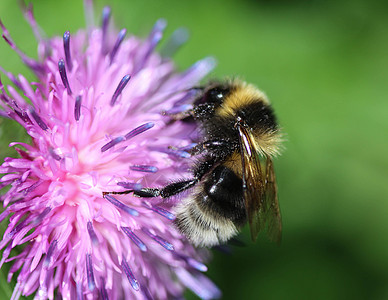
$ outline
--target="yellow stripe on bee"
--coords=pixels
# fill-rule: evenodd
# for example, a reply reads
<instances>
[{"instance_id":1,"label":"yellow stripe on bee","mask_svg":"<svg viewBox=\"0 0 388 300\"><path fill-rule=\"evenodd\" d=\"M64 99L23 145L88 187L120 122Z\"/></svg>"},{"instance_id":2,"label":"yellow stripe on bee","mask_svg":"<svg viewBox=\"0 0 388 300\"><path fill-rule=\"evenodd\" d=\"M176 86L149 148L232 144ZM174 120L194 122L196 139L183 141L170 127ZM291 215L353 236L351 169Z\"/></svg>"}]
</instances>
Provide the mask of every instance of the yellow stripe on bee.
<instances>
[{"instance_id":1,"label":"yellow stripe on bee","mask_svg":"<svg viewBox=\"0 0 388 300\"><path fill-rule=\"evenodd\" d=\"M263 102L266 104L270 104L265 94L261 91L251 84L247 84L246 82L238 81L233 81L232 84L234 87L233 91L225 98L222 104L216 111L216 115L221 116L234 116L236 111L238 111L243 106L249 105L249 104L257 102Z\"/></svg>"}]
</instances>

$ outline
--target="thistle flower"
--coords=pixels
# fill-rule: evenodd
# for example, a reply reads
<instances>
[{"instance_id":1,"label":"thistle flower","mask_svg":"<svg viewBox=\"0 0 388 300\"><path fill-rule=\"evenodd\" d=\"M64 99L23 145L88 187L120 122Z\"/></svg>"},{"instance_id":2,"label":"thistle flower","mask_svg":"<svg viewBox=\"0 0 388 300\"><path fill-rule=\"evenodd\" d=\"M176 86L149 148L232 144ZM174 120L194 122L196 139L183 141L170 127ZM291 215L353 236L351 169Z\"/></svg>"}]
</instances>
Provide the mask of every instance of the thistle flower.
<instances>
[{"instance_id":1,"label":"thistle flower","mask_svg":"<svg viewBox=\"0 0 388 300\"><path fill-rule=\"evenodd\" d=\"M166 201L158 198L147 200L130 195L102 195L106 191L121 191L160 186L171 180L189 176L191 137L195 132L195 125L178 121L173 122L160 112L183 110L195 92L193 88L213 67L213 61L207 58L196 63L183 73L177 72L171 59L161 56L154 51L162 37L165 21L159 20L145 41L133 36L127 37L125 28L115 34L109 27L110 11L104 8L100 29L89 24L88 30L44 40L37 26L31 8L27 8L26 17L38 39L39 61L31 59L18 49L4 25L0 22L4 39L36 75L38 82L29 82L21 75L15 76L1 68L14 85L5 88L0 81L1 115L12 119L22 125L31 139L31 143L14 142L10 144L19 154L19 158L6 158L0 169L3 176L0 181L1 188L10 187L1 198L5 208L0 215L0 221L10 220L0 245L3 251L0 267L5 263L13 261L8 280L17 272L17 282L12 298L33 294L38 299L53 299L56 295L66 299L160 299L181 298L186 286L205 299L216 298L220 293L216 286L204 275L206 252L194 248L172 225L174 207L180 199L173 198ZM182 32L178 30L167 44L170 53L182 43ZM23 244L20 254L12 258L11 249ZM90 15L90 2L86 1L87 9Z\"/></svg>"}]
</instances>

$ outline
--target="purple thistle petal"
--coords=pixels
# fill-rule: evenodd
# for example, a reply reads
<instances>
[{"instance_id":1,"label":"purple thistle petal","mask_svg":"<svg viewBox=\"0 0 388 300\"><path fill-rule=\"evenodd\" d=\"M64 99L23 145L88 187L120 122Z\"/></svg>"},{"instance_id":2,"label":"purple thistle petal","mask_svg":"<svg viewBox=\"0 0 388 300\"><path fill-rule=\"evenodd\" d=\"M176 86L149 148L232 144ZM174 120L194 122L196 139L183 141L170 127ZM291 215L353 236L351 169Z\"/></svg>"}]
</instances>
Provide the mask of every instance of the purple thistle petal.
<instances>
[{"instance_id":1,"label":"purple thistle petal","mask_svg":"<svg viewBox=\"0 0 388 300\"><path fill-rule=\"evenodd\" d=\"M174 246L170 243L159 236L157 235L152 234L148 229L144 228L142 230L150 237L153 239L163 247L167 250L172 251L174 250Z\"/></svg>"},{"instance_id":2,"label":"purple thistle petal","mask_svg":"<svg viewBox=\"0 0 388 300\"><path fill-rule=\"evenodd\" d=\"M139 286L138 282L134 276L131 269L130 268L128 264L124 258L123 258L122 262L122 266L123 270L127 276L128 279L132 287L135 291L139 291Z\"/></svg>"},{"instance_id":3,"label":"purple thistle petal","mask_svg":"<svg viewBox=\"0 0 388 300\"><path fill-rule=\"evenodd\" d=\"M76 98L75 102L74 113L74 117L76 121L79 121L81 113L82 96L80 95L79 94Z\"/></svg>"},{"instance_id":4,"label":"purple thistle petal","mask_svg":"<svg viewBox=\"0 0 388 300\"><path fill-rule=\"evenodd\" d=\"M24 15L26 19L29 23L33 31L35 36L39 42L43 42L43 36L45 35L41 30L38 25L35 19L33 12L33 8L32 3L29 3L28 6L24 6L26 5L23 3L21 4L24 11Z\"/></svg>"},{"instance_id":5,"label":"purple thistle petal","mask_svg":"<svg viewBox=\"0 0 388 300\"><path fill-rule=\"evenodd\" d=\"M107 300L109 299L107 291L105 287L105 282L103 277L101 277L100 280L101 281L100 288L100 295L102 300Z\"/></svg>"},{"instance_id":6,"label":"purple thistle petal","mask_svg":"<svg viewBox=\"0 0 388 300\"><path fill-rule=\"evenodd\" d=\"M5 210L1 213L0 214L0 223L11 213L7 210Z\"/></svg>"},{"instance_id":7,"label":"purple thistle petal","mask_svg":"<svg viewBox=\"0 0 388 300\"><path fill-rule=\"evenodd\" d=\"M84 299L83 294L83 288L82 284L81 284L77 282L76 284L77 300L82 300Z\"/></svg>"},{"instance_id":8,"label":"purple thistle petal","mask_svg":"<svg viewBox=\"0 0 388 300\"><path fill-rule=\"evenodd\" d=\"M182 45L186 43L189 38L189 33L187 29L185 28L177 28L172 34L170 38L166 43L161 53L163 57L172 57L178 50Z\"/></svg>"},{"instance_id":9,"label":"purple thistle petal","mask_svg":"<svg viewBox=\"0 0 388 300\"><path fill-rule=\"evenodd\" d=\"M93 0L85 0L83 1L84 5L84 11L86 24L88 31L89 32L94 25L94 15Z\"/></svg>"},{"instance_id":10,"label":"purple thistle petal","mask_svg":"<svg viewBox=\"0 0 388 300\"><path fill-rule=\"evenodd\" d=\"M11 39L4 33L2 36L6 43L13 49L15 49L15 45ZM1 21L0 19L0 24L2 25ZM5 31L4 29L3 27L3 31Z\"/></svg>"},{"instance_id":11,"label":"purple thistle petal","mask_svg":"<svg viewBox=\"0 0 388 300\"><path fill-rule=\"evenodd\" d=\"M156 173L158 170L158 168L154 166L146 165L132 165L134 166L130 166L130 170L142 172L151 173Z\"/></svg>"},{"instance_id":12,"label":"purple thistle petal","mask_svg":"<svg viewBox=\"0 0 388 300\"><path fill-rule=\"evenodd\" d=\"M191 154L189 152L177 149L166 147L160 148L162 147L149 147L150 150L168 154L181 158L187 158L191 157Z\"/></svg>"},{"instance_id":13,"label":"purple thistle petal","mask_svg":"<svg viewBox=\"0 0 388 300\"><path fill-rule=\"evenodd\" d=\"M3 31L2 37L9 45L19 56L22 59L23 63L36 73L37 76L41 75L44 71L44 67L40 63L33 59L27 56L18 48L9 35L8 31L0 19L0 26Z\"/></svg>"},{"instance_id":14,"label":"purple thistle petal","mask_svg":"<svg viewBox=\"0 0 388 300\"><path fill-rule=\"evenodd\" d=\"M117 185L129 190L140 190L142 187L142 185L138 183L128 182L118 182Z\"/></svg>"},{"instance_id":15,"label":"purple thistle petal","mask_svg":"<svg viewBox=\"0 0 388 300\"><path fill-rule=\"evenodd\" d=\"M198 61L194 64L187 70L185 72L183 76L184 80L189 82L193 81L197 81L198 77L198 76L202 76L202 74L206 74L210 72L215 66L217 64L215 59L212 57L207 57L203 59Z\"/></svg>"},{"instance_id":16,"label":"purple thistle petal","mask_svg":"<svg viewBox=\"0 0 388 300\"><path fill-rule=\"evenodd\" d=\"M98 239L95 232L91 221L88 221L87 224L87 228L89 235L89 236L91 240L94 245L98 245Z\"/></svg>"},{"instance_id":17,"label":"purple thistle petal","mask_svg":"<svg viewBox=\"0 0 388 300\"><path fill-rule=\"evenodd\" d=\"M41 50L38 51L42 53L44 58L46 58L49 56L52 49L50 45L50 43L45 32L41 29L36 21L33 11L32 7L32 3L29 3L27 7L21 2L22 3L21 5L24 11L24 16L27 21L30 25L31 28L34 33L35 37L39 43L41 46L42 44Z\"/></svg>"},{"instance_id":18,"label":"purple thistle petal","mask_svg":"<svg viewBox=\"0 0 388 300\"><path fill-rule=\"evenodd\" d=\"M200 273L195 275L191 274L186 270L181 268L177 270L177 274L180 280L189 288L198 295L201 299L208 300L213 299L217 299L221 297L221 293L219 289L211 282L204 276Z\"/></svg>"},{"instance_id":19,"label":"purple thistle petal","mask_svg":"<svg viewBox=\"0 0 388 300\"><path fill-rule=\"evenodd\" d=\"M155 299L151 294L148 288L147 288L143 283L140 287L142 293L146 300L155 300ZM174 299L177 300L179 299Z\"/></svg>"},{"instance_id":20,"label":"purple thistle petal","mask_svg":"<svg viewBox=\"0 0 388 300\"><path fill-rule=\"evenodd\" d=\"M8 118L6 119L10 118L8 114L2 110L0 110L0 117L4 118Z\"/></svg>"},{"instance_id":21,"label":"purple thistle petal","mask_svg":"<svg viewBox=\"0 0 388 300\"><path fill-rule=\"evenodd\" d=\"M109 22L111 14L111 10L110 7L107 6L103 8L102 17L102 37L101 52L104 56L107 52L107 47L106 43L107 43L106 39L108 27Z\"/></svg>"},{"instance_id":22,"label":"purple thistle petal","mask_svg":"<svg viewBox=\"0 0 388 300\"><path fill-rule=\"evenodd\" d=\"M142 240L135 235L128 227L121 227L121 228L126 235L132 240L141 251L145 252L147 251L147 247L146 246L142 241Z\"/></svg>"},{"instance_id":23,"label":"purple thistle petal","mask_svg":"<svg viewBox=\"0 0 388 300\"><path fill-rule=\"evenodd\" d=\"M188 259L187 257L187 263L192 267L198 270L198 271L205 272L208 270L207 266L200 262L194 259L189 257Z\"/></svg>"},{"instance_id":24,"label":"purple thistle petal","mask_svg":"<svg viewBox=\"0 0 388 300\"><path fill-rule=\"evenodd\" d=\"M31 124L32 123L31 120L28 115L25 111L21 111L15 107L14 110L17 115L18 115L21 120L28 124ZM39 119L41 120L40 117ZM42 126L41 128L43 129ZM43 126L44 128L44 125Z\"/></svg>"},{"instance_id":25,"label":"purple thistle petal","mask_svg":"<svg viewBox=\"0 0 388 300\"><path fill-rule=\"evenodd\" d=\"M120 209L124 211L133 216L138 216L139 214L139 212L138 211L127 206L112 196L110 195L105 195L104 198L106 199L114 205Z\"/></svg>"},{"instance_id":26,"label":"purple thistle petal","mask_svg":"<svg viewBox=\"0 0 388 300\"><path fill-rule=\"evenodd\" d=\"M92 258L90 254L86 254L86 262L87 276L88 286L90 291L93 291L95 288L94 274L93 271Z\"/></svg>"},{"instance_id":27,"label":"purple thistle petal","mask_svg":"<svg viewBox=\"0 0 388 300\"><path fill-rule=\"evenodd\" d=\"M54 149L50 147L49 150L49 152L51 156L52 157L56 160L59 161L63 158L57 154L56 154Z\"/></svg>"},{"instance_id":28,"label":"purple thistle petal","mask_svg":"<svg viewBox=\"0 0 388 300\"><path fill-rule=\"evenodd\" d=\"M208 270L206 266L202 263L188 256L180 254L181 253L174 252L175 255L186 262L188 265L201 272L205 272Z\"/></svg>"},{"instance_id":29,"label":"purple thistle petal","mask_svg":"<svg viewBox=\"0 0 388 300\"><path fill-rule=\"evenodd\" d=\"M153 35L150 38L150 45L148 51L147 51L145 56L143 59L144 63L145 62L147 61L157 45L158 45L161 40L163 36L163 32L164 28L161 28L161 30L155 31ZM164 23L163 25L165 26Z\"/></svg>"},{"instance_id":30,"label":"purple thistle petal","mask_svg":"<svg viewBox=\"0 0 388 300\"><path fill-rule=\"evenodd\" d=\"M167 23L165 19L159 19L155 24L147 40L148 42L148 46L144 55L144 56L138 59L138 63L134 69L134 73L138 73L146 64L149 59L149 58L155 49L155 48L159 43L163 36L163 32L165 29L167 25Z\"/></svg>"},{"instance_id":31,"label":"purple thistle petal","mask_svg":"<svg viewBox=\"0 0 388 300\"><path fill-rule=\"evenodd\" d=\"M24 189L20 190L21 193L22 191L24 195L26 195L31 192L35 189L41 184L42 184L43 181L38 181L34 183L28 187Z\"/></svg>"},{"instance_id":32,"label":"purple thistle petal","mask_svg":"<svg viewBox=\"0 0 388 300\"><path fill-rule=\"evenodd\" d=\"M184 104L182 105L176 106L172 108L169 110L163 112L163 114L170 115L172 115L188 111L193 108L193 105L189 104Z\"/></svg>"},{"instance_id":33,"label":"purple thistle petal","mask_svg":"<svg viewBox=\"0 0 388 300\"><path fill-rule=\"evenodd\" d=\"M41 223L42 220L50 213L51 209L50 207L46 207L41 214L38 215L34 221L33 219L33 224L37 224Z\"/></svg>"},{"instance_id":34,"label":"purple thistle petal","mask_svg":"<svg viewBox=\"0 0 388 300\"><path fill-rule=\"evenodd\" d=\"M68 94L71 95L72 93L68 80L67 74L66 71L65 63L63 59L60 59L58 63L58 67L61 78L63 84L67 90Z\"/></svg>"},{"instance_id":35,"label":"purple thistle petal","mask_svg":"<svg viewBox=\"0 0 388 300\"><path fill-rule=\"evenodd\" d=\"M127 74L127 75L124 76L117 87L111 99L110 105L113 106L115 103L118 97L129 81L131 77L131 76Z\"/></svg>"},{"instance_id":36,"label":"purple thistle petal","mask_svg":"<svg viewBox=\"0 0 388 300\"><path fill-rule=\"evenodd\" d=\"M10 300L17 300L19 299L22 292L22 288L21 290L20 285L22 284L18 283L17 283L11 296ZM10 279L7 280L10 281Z\"/></svg>"},{"instance_id":37,"label":"purple thistle petal","mask_svg":"<svg viewBox=\"0 0 388 300\"><path fill-rule=\"evenodd\" d=\"M48 128L48 126L47 126L36 112L33 107L30 107L29 110L29 112L35 121L42 130L46 131Z\"/></svg>"},{"instance_id":38,"label":"purple thistle petal","mask_svg":"<svg viewBox=\"0 0 388 300\"><path fill-rule=\"evenodd\" d=\"M150 34L148 39L151 40L153 40L155 35L164 31L167 26L167 21L165 19L161 18L156 21Z\"/></svg>"},{"instance_id":39,"label":"purple thistle petal","mask_svg":"<svg viewBox=\"0 0 388 300\"><path fill-rule=\"evenodd\" d=\"M118 137L112 140L106 144L101 148L101 152L104 152L108 150L121 142L125 140L125 138L121 136L119 137Z\"/></svg>"},{"instance_id":40,"label":"purple thistle petal","mask_svg":"<svg viewBox=\"0 0 388 300\"><path fill-rule=\"evenodd\" d=\"M197 143L191 143L186 146L178 148L180 149L178 150L182 150L186 152L190 152L194 147L198 145Z\"/></svg>"},{"instance_id":41,"label":"purple thistle petal","mask_svg":"<svg viewBox=\"0 0 388 300\"><path fill-rule=\"evenodd\" d=\"M134 129L125 135L125 139L128 140L152 128L153 126L154 128L154 123L150 122L148 122Z\"/></svg>"},{"instance_id":42,"label":"purple thistle petal","mask_svg":"<svg viewBox=\"0 0 388 300\"><path fill-rule=\"evenodd\" d=\"M27 7L22 3L24 2L20 2L23 10L24 10L24 14L25 18L29 24L36 38L40 45L42 45L42 49L41 53L43 53L45 58L49 57L50 52L52 49L45 33L39 26L37 23L33 13L33 7L32 3L29 3Z\"/></svg>"},{"instance_id":43,"label":"purple thistle petal","mask_svg":"<svg viewBox=\"0 0 388 300\"><path fill-rule=\"evenodd\" d=\"M44 266L47 267L51 264L52 256L54 252L56 249L58 242L57 240L54 240L50 245L46 255L46 257L44 261Z\"/></svg>"},{"instance_id":44,"label":"purple thistle petal","mask_svg":"<svg viewBox=\"0 0 388 300\"><path fill-rule=\"evenodd\" d=\"M172 213L160 207L156 206L149 205L144 202L143 201L143 206L151 210L168 219L172 221L176 219L176 216Z\"/></svg>"},{"instance_id":45,"label":"purple thistle petal","mask_svg":"<svg viewBox=\"0 0 388 300\"><path fill-rule=\"evenodd\" d=\"M0 66L0 71L4 73L8 78L18 89L23 90L23 89L20 82L11 72L7 72L5 69ZM2 83L1 78L0 79L0 88L3 93L3 94L6 98L6 92Z\"/></svg>"},{"instance_id":46,"label":"purple thistle petal","mask_svg":"<svg viewBox=\"0 0 388 300\"><path fill-rule=\"evenodd\" d=\"M28 225L29 218L27 217L20 222L9 232L8 236L12 238L14 237L16 233L17 233L21 230L26 226L27 223Z\"/></svg>"},{"instance_id":47,"label":"purple thistle petal","mask_svg":"<svg viewBox=\"0 0 388 300\"><path fill-rule=\"evenodd\" d=\"M110 54L110 63L112 63L120 46L124 39L127 31L125 28L121 30L120 31L117 38L116 42Z\"/></svg>"},{"instance_id":48,"label":"purple thistle petal","mask_svg":"<svg viewBox=\"0 0 388 300\"><path fill-rule=\"evenodd\" d=\"M70 32L68 31L66 31L63 36L63 41L65 56L66 64L70 72L72 70L73 66L71 59L70 48Z\"/></svg>"},{"instance_id":49,"label":"purple thistle petal","mask_svg":"<svg viewBox=\"0 0 388 300\"><path fill-rule=\"evenodd\" d=\"M2 259L0 261L0 269L3 265L5 261L6 263L6 261L9 256L12 249L12 244L9 244L9 246L5 248L2 254Z\"/></svg>"},{"instance_id":50,"label":"purple thistle petal","mask_svg":"<svg viewBox=\"0 0 388 300\"><path fill-rule=\"evenodd\" d=\"M191 100L193 101L195 98L202 90L201 88L192 88L187 91L187 92L183 97L177 100L174 104L175 106L179 106L183 104L187 104L186 102L190 101ZM192 105L191 103L190 105Z\"/></svg>"}]
</instances>

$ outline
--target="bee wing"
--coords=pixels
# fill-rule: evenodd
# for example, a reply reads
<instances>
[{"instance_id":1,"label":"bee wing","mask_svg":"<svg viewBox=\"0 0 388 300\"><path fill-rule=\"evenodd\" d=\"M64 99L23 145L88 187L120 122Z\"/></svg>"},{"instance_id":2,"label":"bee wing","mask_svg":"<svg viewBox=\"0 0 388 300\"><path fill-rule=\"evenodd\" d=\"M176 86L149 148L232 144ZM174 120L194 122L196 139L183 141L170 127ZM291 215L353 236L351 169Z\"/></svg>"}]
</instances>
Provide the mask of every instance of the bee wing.
<instances>
[{"instance_id":1,"label":"bee wing","mask_svg":"<svg viewBox=\"0 0 388 300\"><path fill-rule=\"evenodd\" d=\"M266 169L265 192L265 199L264 201L267 207L268 213L267 223L268 225L268 235L271 240L280 243L281 239L281 235L282 227L281 217L279 205L277 194L277 190L276 179L273 164L271 159L268 155L266 158Z\"/></svg>"},{"instance_id":2,"label":"bee wing","mask_svg":"<svg viewBox=\"0 0 388 300\"><path fill-rule=\"evenodd\" d=\"M260 151L254 142L254 138L250 130L238 125L242 163L242 171L243 191L247 214L252 240L255 240L259 232L267 228L268 235L271 240L279 242L281 234L281 220L279 207L278 203L275 176L272 161L269 156L266 156L266 168L263 173L259 155Z\"/></svg>"}]
</instances>

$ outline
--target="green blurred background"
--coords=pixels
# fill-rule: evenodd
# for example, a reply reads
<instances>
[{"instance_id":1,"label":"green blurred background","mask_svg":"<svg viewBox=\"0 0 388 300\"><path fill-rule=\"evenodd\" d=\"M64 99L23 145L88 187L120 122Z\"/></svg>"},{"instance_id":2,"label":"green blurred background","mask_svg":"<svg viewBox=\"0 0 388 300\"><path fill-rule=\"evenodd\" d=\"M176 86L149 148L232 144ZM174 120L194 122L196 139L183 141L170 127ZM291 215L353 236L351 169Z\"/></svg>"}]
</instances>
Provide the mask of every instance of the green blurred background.
<instances>
[{"instance_id":1,"label":"green blurred background","mask_svg":"<svg viewBox=\"0 0 388 300\"><path fill-rule=\"evenodd\" d=\"M163 17L170 23L166 34L183 25L191 31L191 39L174 58L182 70L203 56L214 55L218 61L218 66L211 77L237 75L257 85L269 95L287 138L284 154L275 161L278 177L279 195L283 220L283 241L280 247L271 244L263 237L255 244L251 244L246 228L240 238L246 243L247 247L233 247L230 255L215 251L207 273L223 290L223 299L388 299L388 184L387 179L388 157L388 5L381 1L356 0L352 1L289 1L175 0L109 1L96 1L96 13L106 4L111 5L116 25L137 34L146 35L156 19ZM55 1L38 0L32 1L37 19L48 35L62 34L66 30L74 31L84 26L83 7L81 0ZM0 15L18 45L31 56L36 56L36 44L15 0L0 0ZM7 148L8 142L24 139L23 131L6 120L0 120L0 156L16 155ZM0 65L14 73L27 72L17 57L5 43L0 42ZM6 282L4 273L0 281L0 299L9 298L12 288ZM192 294L187 293L187 298L196 299Z\"/></svg>"}]
</instances>

